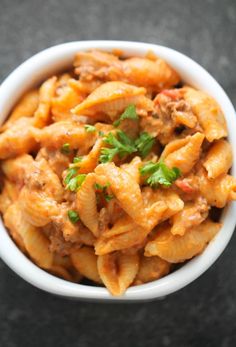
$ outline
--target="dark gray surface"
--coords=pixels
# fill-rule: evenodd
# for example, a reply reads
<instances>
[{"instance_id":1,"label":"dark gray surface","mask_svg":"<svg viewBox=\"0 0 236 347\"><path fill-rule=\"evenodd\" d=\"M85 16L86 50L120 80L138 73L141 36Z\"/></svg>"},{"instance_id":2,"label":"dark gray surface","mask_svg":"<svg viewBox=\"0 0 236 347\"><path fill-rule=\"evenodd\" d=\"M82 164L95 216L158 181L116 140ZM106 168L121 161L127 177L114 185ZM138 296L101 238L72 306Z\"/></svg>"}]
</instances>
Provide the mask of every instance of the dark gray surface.
<instances>
[{"instance_id":1,"label":"dark gray surface","mask_svg":"<svg viewBox=\"0 0 236 347\"><path fill-rule=\"evenodd\" d=\"M236 345L236 236L234 236L225 252L211 269L191 285L161 301L137 304L96 304L69 301L51 296L36 289L26 283L0 262L0 347L55 346L107 346L111 347L120 346L127 347L172 346L177 347L194 346L213 346L230 347ZM133 1L94 1L72 0L24 1L0 0L0 82L13 69L24 60L40 50L58 43L75 40L98 39L110 39L137 40L162 44L179 50L196 60L211 72L221 84L236 104L236 81L235 72L236 50L235 46L236 24L236 0L202 1L191 0Z\"/></svg>"}]
</instances>

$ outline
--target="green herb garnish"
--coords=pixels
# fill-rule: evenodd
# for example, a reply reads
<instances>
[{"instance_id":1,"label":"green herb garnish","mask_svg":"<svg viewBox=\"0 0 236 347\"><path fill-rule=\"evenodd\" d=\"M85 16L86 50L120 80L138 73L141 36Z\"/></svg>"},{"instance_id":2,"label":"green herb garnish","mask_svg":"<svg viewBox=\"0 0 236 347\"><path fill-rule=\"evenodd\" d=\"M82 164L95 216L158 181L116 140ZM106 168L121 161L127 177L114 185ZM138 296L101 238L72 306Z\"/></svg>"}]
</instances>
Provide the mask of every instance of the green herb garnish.
<instances>
[{"instance_id":1,"label":"green herb garnish","mask_svg":"<svg viewBox=\"0 0 236 347\"><path fill-rule=\"evenodd\" d=\"M91 132L95 132L96 131L96 127L92 125L87 125L89 124L85 125L85 130L90 133Z\"/></svg>"},{"instance_id":2,"label":"green herb garnish","mask_svg":"<svg viewBox=\"0 0 236 347\"><path fill-rule=\"evenodd\" d=\"M175 167L171 169L167 167L165 163L162 161L160 161L156 163L150 162L144 165L140 170L141 175L145 176L149 176L146 179L146 183L150 185L151 187L155 187L159 185L161 185L165 187L170 187L173 182L181 175L181 171L177 168Z\"/></svg>"},{"instance_id":3,"label":"green herb garnish","mask_svg":"<svg viewBox=\"0 0 236 347\"><path fill-rule=\"evenodd\" d=\"M73 163L78 163L82 161L83 157L81 156L77 157L74 157L73 159Z\"/></svg>"},{"instance_id":4,"label":"green herb garnish","mask_svg":"<svg viewBox=\"0 0 236 347\"><path fill-rule=\"evenodd\" d=\"M135 105L132 104L128 106L119 118L115 121L114 121L113 125L116 127L120 125L121 121L125 120L126 119L130 119L137 120L138 118L138 114L137 116Z\"/></svg>"},{"instance_id":5,"label":"green herb garnish","mask_svg":"<svg viewBox=\"0 0 236 347\"><path fill-rule=\"evenodd\" d=\"M105 186L103 186L97 183L95 183L94 186L95 189L99 191L103 191L103 190Z\"/></svg>"},{"instance_id":6,"label":"green herb garnish","mask_svg":"<svg viewBox=\"0 0 236 347\"><path fill-rule=\"evenodd\" d=\"M64 182L66 185L66 189L68 189L72 191L75 191L79 189L86 177L86 174L82 174L76 175L78 171L78 168L77 168L73 167L75 168L70 168L66 171L68 171L67 177L66 175Z\"/></svg>"},{"instance_id":7,"label":"green herb garnish","mask_svg":"<svg viewBox=\"0 0 236 347\"><path fill-rule=\"evenodd\" d=\"M68 185L70 181L75 174L77 174L78 168L70 168L66 171L68 172L66 176L64 181L66 185Z\"/></svg>"},{"instance_id":8,"label":"green herb garnish","mask_svg":"<svg viewBox=\"0 0 236 347\"><path fill-rule=\"evenodd\" d=\"M98 133L100 137L103 137L104 136L104 132L103 131L99 131Z\"/></svg>"},{"instance_id":9,"label":"green herb garnish","mask_svg":"<svg viewBox=\"0 0 236 347\"><path fill-rule=\"evenodd\" d=\"M121 159L130 154L136 152L136 148L133 140L126 135L124 131L118 130L116 134L117 138L113 133L110 133L105 137L103 141L111 146L108 148L102 148L101 150L101 154L99 160L102 163L104 163L112 161L116 154L117 155L121 158Z\"/></svg>"},{"instance_id":10,"label":"green herb garnish","mask_svg":"<svg viewBox=\"0 0 236 347\"><path fill-rule=\"evenodd\" d=\"M104 185L100 185L102 184L96 183L94 184L94 188L99 191L105 191L110 185L110 183L108 182Z\"/></svg>"},{"instance_id":11,"label":"green herb garnish","mask_svg":"<svg viewBox=\"0 0 236 347\"><path fill-rule=\"evenodd\" d=\"M111 194L107 194L107 189L110 185L110 183L109 182L104 185L103 185L96 183L94 185L95 191L96 189L98 194L99 193L103 194L104 197L107 202L108 202L114 198L115 197ZM97 201L99 202L99 197L97 197Z\"/></svg>"},{"instance_id":12,"label":"green herb garnish","mask_svg":"<svg viewBox=\"0 0 236 347\"><path fill-rule=\"evenodd\" d=\"M135 145L140 154L142 158L146 157L150 152L154 144L155 140L155 138L151 136L151 135L146 132L143 132L143 134L142 132L137 140L136 138Z\"/></svg>"},{"instance_id":13,"label":"green herb garnish","mask_svg":"<svg viewBox=\"0 0 236 347\"><path fill-rule=\"evenodd\" d=\"M72 178L69 182L66 187L66 189L68 189L72 191L76 191L80 188L86 177L86 174L80 174Z\"/></svg>"},{"instance_id":14,"label":"green herb garnish","mask_svg":"<svg viewBox=\"0 0 236 347\"><path fill-rule=\"evenodd\" d=\"M115 197L111 194L109 194L111 195L107 194L105 195L104 196L105 200L108 202L114 198Z\"/></svg>"},{"instance_id":15,"label":"green herb garnish","mask_svg":"<svg viewBox=\"0 0 236 347\"><path fill-rule=\"evenodd\" d=\"M80 219L80 218L77 212L73 210L68 210L68 213L67 213L70 220L73 224L77 223Z\"/></svg>"},{"instance_id":16,"label":"green herb garnish","mask_svg":"<svg viewBox=\"0 0 236 347\"><path fill-rule=\"evenodd\" d=\"M70 149L70 144L68 143L64 143L66 144L63 144L61 148L61 152L62 154L66 154L66 155L70 154L71 150Z\"/></svg>"}]
</instances>

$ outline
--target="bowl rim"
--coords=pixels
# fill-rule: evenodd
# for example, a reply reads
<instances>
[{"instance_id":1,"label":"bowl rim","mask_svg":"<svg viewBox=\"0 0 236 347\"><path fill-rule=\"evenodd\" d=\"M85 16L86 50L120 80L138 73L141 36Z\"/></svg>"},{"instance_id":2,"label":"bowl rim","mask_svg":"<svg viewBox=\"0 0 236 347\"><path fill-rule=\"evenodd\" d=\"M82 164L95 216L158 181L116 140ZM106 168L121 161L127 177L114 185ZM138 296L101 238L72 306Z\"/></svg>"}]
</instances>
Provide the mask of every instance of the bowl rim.
<instances>
[{"instance_id":1,"label":"bowl rim","mask_svg":"<svg viewBox=\"0 0 236 347\"><path fill-rule=\"evenodd\" d=\"M227 245L233 233L236 222L236 203L230 203L224 210L222 218L223 225L220 231L201 254L189 261L179 269L161 279L138 286L130 287L122 297L113 297L105 288L89 286L66 281L48 273L40 268L24 255L12 240L0 219L0 255L3 261L15 272L29 283L47 292L65 297L89 300L130 301L143 301L162 297L177 291L193 281L206 271L216 260L221 254ZM0 87L1 98L0 103L0 118L4 121L10 110L20 96L28 89L52 72L67 66L72 62L74 54L78 51L82 51L94 48L105 50L120 49L128 55L136 54L143 56L150 50L165 60L180 73L181 77L186 81L190 79L193 86L201 85L201 89L206 91L216 99L224 112L227 124L233 124L235 120L235 110L227 95L219 84L203 67L187 56L173 49L159 45L148 43L127 41L105 40L75 41L57 45L46 49L32 56L15 69L3 82ZM229 133L228 137L233 149L234 162L231 171L235 176L236 150L236 139L233 135L233 127L228 127Z\"/></svg>"}]
</instances>

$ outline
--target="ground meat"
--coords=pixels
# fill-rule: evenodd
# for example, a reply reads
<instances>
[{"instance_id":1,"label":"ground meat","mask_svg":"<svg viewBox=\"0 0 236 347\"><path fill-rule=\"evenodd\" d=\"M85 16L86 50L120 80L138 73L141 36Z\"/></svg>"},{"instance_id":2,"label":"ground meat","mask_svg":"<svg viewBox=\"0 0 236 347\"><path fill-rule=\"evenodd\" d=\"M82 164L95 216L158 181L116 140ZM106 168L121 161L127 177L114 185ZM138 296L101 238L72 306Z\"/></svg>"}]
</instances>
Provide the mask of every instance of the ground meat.
<instances>
[{"instance_id":1,"label":"ground meat","mask_svg":"<svg viewBox=\"0 0 236 347\"><path fill-rule=\"evenodd\" d=\"M201 130L196 117L193 113L190 105L186 101L182 99L181 93L177 90L164 91L158 94L154 100L156 115L157 113L157 119L161 124L159 133L158 138L163 145L164 145L177 138L189 135ZM175 130L181 127L181 131L179 132Z\"/></svg>"},{"instance_id":2,"label":"ground meat","mask_svg":"<svg viewBox=\"0 0 236 347\"><path fill-rule=\"evenodd\" d=\"M36 158L37 161L43 158L47 161L51 168L57 175L60 179L63 171L68 168L70 162L70 158L66 155L62 154L59 150L44 148L42 148L39 152Z\"/></svg>"},{"instance_id":3,"label":"ground meat","mask_svg":"<svg viewBox=\"0 0 236 347\"><path fill-rule=\"evenodd\" d=\"M69 255L74 250L80 248L81 244L79 243L73 243L69 241L65 241L62 231L60 225L59 227L56 223L52 223L52 224L48 226L49 230L50 247L50 251L58 254L62 256Z\"/></svg>"}]
</instances>

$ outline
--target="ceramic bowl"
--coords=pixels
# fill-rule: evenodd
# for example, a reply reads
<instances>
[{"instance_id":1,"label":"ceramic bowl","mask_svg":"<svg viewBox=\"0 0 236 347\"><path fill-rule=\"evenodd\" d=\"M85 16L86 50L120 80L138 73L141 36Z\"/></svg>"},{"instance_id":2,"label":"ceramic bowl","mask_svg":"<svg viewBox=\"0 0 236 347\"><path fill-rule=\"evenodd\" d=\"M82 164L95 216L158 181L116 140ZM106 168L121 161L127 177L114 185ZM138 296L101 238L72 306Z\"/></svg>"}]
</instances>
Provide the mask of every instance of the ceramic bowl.
<instances>
[{"instance_id":1,"label":"ceramic bowl","mask_svg":"<svg viewBox=\"0 0 236 347\"><path fill-rule=\"evenodd\" d=\"M231 171L235 175L236 152L235 121L235 111L227 95L214 78L200 65L188 57L172 49L158 45L136 42L114 41L79 41L58 45L45 50L35 55L16 68L5 80L0 87L0 119L1 123L5 120L13 106L26 91L46 78L71 66L76 51L82 51L94 48L110 51L116 48L121 49L127 56L132 55L143 56L150 50L168 62L180 75L183 81L206 92L214 97L222 108L228 125L229 139L233 149L234 164ZM203 253L188 262L176 271L156 281L129 288L124 296L116 298L111 296L106 288L72 283L54 276L39 268L22 253L12 240L2 222L0 220L0 256L7 265L20 276L33 285L43 290L57 295L84 300L111 301L143 301L163 297L184 287L196 279L214 263L226 247L232 235L236 222L236 208L234 203L230 203L224 210L221 219L223 226L215 238L206 248Z\"/></svg>"}]
</instances>

